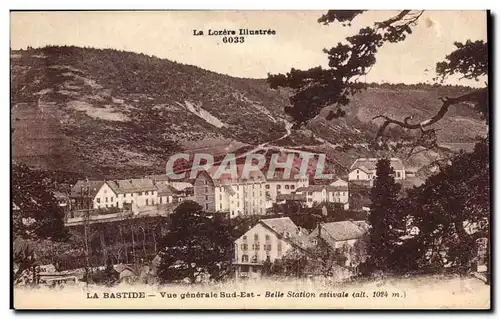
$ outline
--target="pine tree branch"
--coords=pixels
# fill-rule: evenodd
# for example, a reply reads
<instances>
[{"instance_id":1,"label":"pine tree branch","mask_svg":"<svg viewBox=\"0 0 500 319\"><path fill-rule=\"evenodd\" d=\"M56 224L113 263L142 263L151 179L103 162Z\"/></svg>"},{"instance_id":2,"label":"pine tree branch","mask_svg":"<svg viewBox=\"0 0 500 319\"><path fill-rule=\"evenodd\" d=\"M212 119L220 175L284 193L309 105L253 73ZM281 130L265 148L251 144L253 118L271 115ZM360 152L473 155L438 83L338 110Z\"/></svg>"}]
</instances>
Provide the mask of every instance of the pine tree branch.
<instances>
[{"instance_id":1,"label":"pine tree branch","mask_svg":"<svg viewBox=\"0 0 500 319\"><path fill-rule=\"evenodd\" d=\"M414 117L408 116L403 120L397 120L384 115L377 115L371 120L375 120L381 118L385 120L384 122L377 132L376 139L382 136L386 128L391 124L395 124L407 129L419 129L424 131L424 127L427 127L436 123L441 120L448 111L450 106L460 103L465 102L477 102L482 100L485 94L487 94L487 88L482 89L478 90L453 98L445 97L441 97L442 105L436 114L430 118L422 121L418 123L410 123L410 120Z\"/></svg>"}]
</instances>

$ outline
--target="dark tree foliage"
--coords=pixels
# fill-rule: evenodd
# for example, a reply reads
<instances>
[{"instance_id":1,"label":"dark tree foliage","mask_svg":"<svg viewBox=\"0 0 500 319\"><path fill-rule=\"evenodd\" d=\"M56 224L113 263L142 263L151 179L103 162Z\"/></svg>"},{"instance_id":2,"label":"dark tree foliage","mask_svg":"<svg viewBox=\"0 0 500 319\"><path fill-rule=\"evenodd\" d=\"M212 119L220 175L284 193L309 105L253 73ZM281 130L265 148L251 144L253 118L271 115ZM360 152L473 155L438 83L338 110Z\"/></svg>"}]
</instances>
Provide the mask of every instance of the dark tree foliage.
<instances>
[{"instance_id":1,"label":"dark tree foliage","mask_svg":"<svg viewBox=\"0 0 500 319\"><path fill-rule=\"evenodd\" d=\"M411 240L405 243L404 248L413 247L421 248L413 251L407 249L406 254L412 254L407 257L420 261L415 267L425 267L442 269L446 264L452 268L464 272L471 270L478 256L477 245L477 240L483 238L489 238L490 199L489 156L487 140L477 144L473 153L462 153L451 160L450 164L441 168L439 173L429 178L425 184L409 192L409 196L406 200L406 212L412 216L412 225L418 227L420 233ZM488 252L485 258L489 258Z\"/></svg>"},{"instance_id":2,"label":"dark tree foliage","mask_svg":"<svg viewBox=\"0 0 500 319\"><path fill-rule=\"evenodd\" d=\"M18 237L14 240L13 245L13 252L12 261L14 265L17 269L15 269L13 279L14 283L18 283L21 278L25 272L35 265L36 261L36 256L33 244L31 242L22 239Z\"/></svg>"},{"instance_id":3,"label":"dark tree foliage","mask_svg":"<svg viewBox=\"0 0 500 319\"><path fill-rule=\"evenodd\" d=\"M358 15L364 12L364 10L329 10L329 11L318 19L318 22L327 25L336 21L336 20L344 25L349 25L350 27L350 22Z\"/></svg>"},{"instance_id":4,"label":"dark tree foliage","mask_svg":"<svg viewBox=\"0 0 500 319\"><path fill-rule=\"evenodd\" d=\"M16 207L12 211L12 228L13 236L28 239L42 239L63 240L67 239L68 233L64 226L64 213L57 203L51 191L53 188L53 181L42 172L31 168L23 164L13 164L12 169L12 202Z\"/></svg>"},{"instance_id":5,"label":"dark tree foliage","mask_svg":"<svg viewBox=\"0 0 500 319\"><path fill-rule=\"evenodd\" d=\"M17 269L14 274L14 280L16 281L22 277L24 273L36 264L37 258L32 240L49 239L57 241L62 241L68 239L68 234L64 224L64 213L58 205L51 191L54 182L42 172L32 169L25 165L21 164L13 164L12 169L12 182L11 186L12 196L12 231L14 242L12 243L14 252L13 259L14 265Z\"/></svg>"},{"instance_id":6,"label":"dark tree foliage","mask_svg":"<svg viewBox=\"0 0 500 319\"><path fill-rule=\"evenodd\" d=\"M488 74L488 45L483 40L475 41L467 40L465 43L457 42L453 43L457 49L445 57L446 61L439 62L436 67L436 71L443 79L447 76L457 74L462 75L461 78L479 80L479 77Z\"/></svg>"},{"instance_id":7,"label":"dark tree foliage","mask_svg":"<svg viewBox=\"0 0 500 319\"><path fill-rule=\"evenodd\" d=\"M111 258L106 259L106 265L105 269L101 270L99 270L91 275L90 280L91 278L91 282L102 285L108 286L112 286L118 282L119 278L119 273L114 269L113 264Z\"/></svg>"},{"instance_id":8,"label":"dark tree foliage","mask_svg":"<svg viewBox=\"0 0 500 319\"><path fill-rule=\"evenodd\" d=\"M228 219L221 214L207 214L200 205L192 201L186 201L179 205L171 216L170 228L162 241L162 248L159 254L161 258L161 264L159 268L160 279L164 282L180 281L188 278L191 283L195 283L203 276L208 276L212 280L220 280L230 274L230 264L233 254L233 246Z\"/></svg>"},{"instance_id":9,"label":"dark tree foliage","mask_svg":"<svg viewBox=\"0 0 500 319\"><path fill-rule=\"evenodd\" d=\"M346 115L342 107L348 105L352 95L367 88L367 84L358 82L359 78L367 74L376 62L376 55L379 49L386 44L403 42L417 23L424 11L402 10L397 14L383 21L374 22L372 26L361 28L358 33L345 39L344 43L339 43L332 48L323 50L328 57L329 67L325 69L320 66L305 70L297 70L293 68L287 74L268 74L268 82L271 88L286 87L294 90L290 100L292 106L284 109L296 122L295 128L306 123L311 119L319 115L322 109L328 107L327 121ZM439 149L435 128L424 130L442 119L451 106L463 103L472 104L488 123L488 87L486 83L485 88L477 89L456 97L441 97L442 105L431 118L415 122L411 113L401 121L382 114L375 116L372 120L383 119L376 136L376 140L384 136L389 126L398 126L406 130L418 130L420 136L410 145L409 156L413 155L415 148L421 146L425 149ZM477 80L488 74L488 53L487 44L483 41L468 41L464 43L455 43L457 49L446 56L446 61L437 63L436 72L442 81L450 75L462 74L464 78ZM324 25L337 22L345 26L351 26L350 22L364 11L358 10L335 11L331 9L317 20Z\"/></svg>"},{"instance_id":10,"label":"dark tree foliage","mask_svg":"<svg viewBox=\"0 0 500 319\"><path fill-rule=\"evenodd\" d=\"M443 80L447 77L456 74L461 75L461 79L472 79L479 81L481 77L488 75L488 43L482 41L474 41L468 40L464 43L458 42L453 43L457 49L446 56L445 60L436 64L436 71L439 77ZM486 121L489 122L488 91L486 84L486 89L479 90L476 100L475 106L477 111L481 114Z\"/></svg>"},{"instance_id":11,"label":"dark tree foliage","mask_svg":"<svg viewBox=\"0 0 500 319\"><path fill-rule=\"evenodd\" d=\"M290 100L293 107L286 108L286 112L291 115L298 124L302 124L318 115L323 107L335 104L338 108L327 115L329 119L345 116L345 111L340 107L349 104L349 96L366 88L366 84L357 82L361 76L367 74L376 61L376 53L384 44L401 42L412 32L412 28L422 13L422 11L403 10L397 15L384 21L375 22L372 26L368 26L359 30L358 34L346 38L346 43L339 43L332 48L323 50L328 57L330 68L324 69L320 66L305 71L293 69L286 74L268 75L268 82L272 88L285 87L293 88L294 92ZM349 25L353 18L363 11L336 11L332 10L317 21L326 25L338 21L345 25Z\"/></svg>"},{"instance_id":12,"label":"dark tree foliage","mask_svg":"<svg viewBox=\"0 0 500 319\"><path fill-rule=\"evenodd\" d=\"M367 220L366 212L343 210L343 204L335 203L318 203L311 207L304 207L300 202L288 201L281 204L274 204L272 208L268 211L268 216L265 217L270 218L289 217L296 225L309 231L311 231L315 229L320 221L325 222L334 222L350 220ZM327 214L325 217L323 210L324 206L327 210ZM251 226L255 225L258 221L258 218L254 218L255 222Z\"/></svg>"},{"instance_id":13,"label":"dark tree foliage","mask_svg":"<svg viewBox=\"0 0 500 319\"><path fill-rule=\"evenodd\" d=\"M374 184L371 190L371 200L372 202L368 219L371 225L370 236L370 241L368 249L368 253L370 257L370 262L376 269L383 270L391 269L390 263L396 246L399 241L401 225L401 220L398 208L398 198L401 187L401 185L395 182L393 170L388 159L382 159L377 162Z\"/></svg>"}]
</instances>

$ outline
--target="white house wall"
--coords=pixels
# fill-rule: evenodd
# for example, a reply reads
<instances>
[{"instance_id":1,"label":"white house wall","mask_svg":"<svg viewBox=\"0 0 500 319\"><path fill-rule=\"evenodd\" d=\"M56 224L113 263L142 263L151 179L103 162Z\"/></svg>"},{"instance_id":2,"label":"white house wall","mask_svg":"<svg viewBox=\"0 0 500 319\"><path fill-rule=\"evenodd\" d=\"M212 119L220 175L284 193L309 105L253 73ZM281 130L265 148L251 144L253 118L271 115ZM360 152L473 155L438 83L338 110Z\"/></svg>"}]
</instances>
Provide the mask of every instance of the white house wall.
<instances>
[{"instance_id":1,"label":"white house wall","mask_svg":"<svg viewBox=\"0 0 500 319\"><path fill-rule=\"evenodd\" d=\"M95 209L104 208L115 207L119 206L119 200L117 194L107 185L109 184L104 183L99 190L95 196L93 200L93 208Z\"/></svg>"},{"instance_id":2,"label":"white house wall","mask_svg":"<svg viewBox=\"0 0 500 319\"><path fill-rule=\"evenodd\" d=\"M358 169L357 169L350 171L348 179L351 180L368 180L370 179L368 174L362 170Z\"/></svg>"},{"instance_id":3,"label":"white house wall","mask_svg":"<svg viewBox=\"0 0 500 319\"><path fill-rule=\"evenodd\" d=\"M264 262L267 258L268 255L271 262L273 262L277 259L282 257L286 252L293 247L286 241L279 238L276 234L259 223L248 231L242 236L235 241L235 261L238 263L248 263L252 261L252 256L257 255L257 262L260 263ZM264 249L264 245L271 245L270 250L268 251ZM248 262L243 262L243 256L248 255ZM254 249L253 245L259 244L259 249ZM242 244L247 244L247 250L244 250ZM258 235L258 240L253 236ZM278 250L279 245L281 245L281 250ZM270 238L266 240L266 235ZM246 240L242 238L246 235Z\"/></svg>"}]
</instances>

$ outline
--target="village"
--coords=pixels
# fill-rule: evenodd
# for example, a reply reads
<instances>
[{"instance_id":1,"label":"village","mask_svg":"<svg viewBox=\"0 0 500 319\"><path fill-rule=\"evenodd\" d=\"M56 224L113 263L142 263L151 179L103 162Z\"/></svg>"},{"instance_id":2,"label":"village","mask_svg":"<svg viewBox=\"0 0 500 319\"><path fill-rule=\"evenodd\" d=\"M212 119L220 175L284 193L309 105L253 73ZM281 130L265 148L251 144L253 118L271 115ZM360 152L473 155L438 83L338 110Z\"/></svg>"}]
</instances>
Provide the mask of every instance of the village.
<instances>
[{"instance_id":1,"label":"village","mask_svg":"<svg viewBox=\"0 0 500 319\"><path fill-rule=\"evenodd\" d=\"M270 178L258 170L243 174L243 165L237 165L237 178L229 174L217 174L218 166L214 166L207 170L201 170L194 179L180 180L171 178L170 174L150 175L140 179L114 180L78 180L68 193L56 192L55 194L60 206L65 208L67 226L85 222L85 215L91 221L117 218L121 214L136 215L147 215L164 214L172 211L175 206L185 200L192 200L200 204L208 212L228 213L231 219L238 216L263 215L275 204L293 201L308 207L321 203L336 203L346 210L350 207L349 185L369 187L373 185L377 158L359 158L351 166L346 180L339 178L317 185L306 176L284 176L283 171L276 171ZM416 173L406 170L401 160L397 158L391 158L391 165L395 172L395 180L400 182L411 181ZM355 209L368 209L368 207L359 207Z\"/></svg>"},{"instance_id":2,"label":"village","mask_svg":"<svg viewBox=\"0 0 500 319\"><path fill-rule=\"evenodd\" d=\"M327 10L187 10L63 11L10 10L10 117L10 246L11 309L420 309L491 308L492 262L491 94L489 88L492 12L488 10Z\"/></svg>"},{"instance_id":3,"label":"village","mask_svg":"<svg viewBox=\"0 0 500 319\"><path fill-rule=\"evenodd\" d=\"M305 176L284 176L283 171L273 172L272 176L257 170L246 172L243 165L237 165L236 174L219 174L217 165L199 171L194 179L177 180L168 174L153 175L123 180L78 180L66 193L59 191L53 194L65 214L65 226L83 235L85 249L89 250L88 234L91 227L100 227L101 249L110 255L109 250L113 249L109 239L103 240L102 227L113 227L115 231L111 236L132 236L132 251L113 259L113 267L123 278L138 278L140 270L154 275L158 262L157 239L162 234L143 221L154 218L161 223L166 223L166 219L182 202L193 201L199 204L207 214L220 214L230 219L252 219L258 222L234 240L234 255L232 259L235 279L257 279L274 263L289 255L304 254L310 257L320 242L327 244L328 248L343 255L338 276L345 278L357 274L359 265L366 259L366 242L369 225L365 219L370 210L367 192L373 184L376 173L377 158L358 158L352 164L346 177L323 181L321 185ZM74 282L83 278L84 268L103 269L105 259L93 257L90 263L88 258L72 261L64 267L48 264L39 266L37 271L38 281L52 284ZM339 211L358 212L365 218L328 222L319 222L310 230L297 225L287 216L271 216L274 208L288 204L306 209L321 208L321 215L326 217ZM389 158L396 182L406 183L414 179L414 173L406 168L399 158ZM365 191L365 199L360 201L354 192L360 193L360 189ZM141 261L141 270L133 269L137 260ZM133 225L122 232L123 222ZM142 240L142 251L134 246ZM121 234L116 233L117 226Z\"/></svg>"}]
</instances>

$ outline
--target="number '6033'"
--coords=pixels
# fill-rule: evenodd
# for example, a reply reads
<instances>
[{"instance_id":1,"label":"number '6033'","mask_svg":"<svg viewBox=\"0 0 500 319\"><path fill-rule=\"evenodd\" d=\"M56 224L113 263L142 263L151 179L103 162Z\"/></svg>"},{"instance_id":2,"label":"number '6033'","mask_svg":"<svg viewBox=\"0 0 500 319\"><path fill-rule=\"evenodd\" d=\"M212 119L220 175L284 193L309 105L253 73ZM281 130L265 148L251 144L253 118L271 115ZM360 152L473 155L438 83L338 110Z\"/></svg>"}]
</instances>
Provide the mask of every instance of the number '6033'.
<instances>
[{"instance_id":1,"label":"number '6033'","mask_svg":"<svg viewBox=\"0 0 500 319\"><path fill-rule=\"evenodd\" d=\"M244 43L245 39L244 37L223 37L222 39L223 43Z\"/></svg>"}]
</instances>

